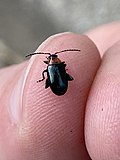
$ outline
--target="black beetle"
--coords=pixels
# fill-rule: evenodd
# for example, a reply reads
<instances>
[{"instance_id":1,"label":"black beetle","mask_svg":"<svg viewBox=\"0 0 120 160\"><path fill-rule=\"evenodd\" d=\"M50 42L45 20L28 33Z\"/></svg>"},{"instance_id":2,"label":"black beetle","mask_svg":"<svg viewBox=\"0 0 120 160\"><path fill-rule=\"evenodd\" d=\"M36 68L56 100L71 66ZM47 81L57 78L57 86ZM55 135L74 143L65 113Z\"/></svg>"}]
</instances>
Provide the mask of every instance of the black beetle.
<instances>
[{"instance_id":1,"label":"black beetle","mask_svg":"<svg viewBox=\"0 0 120 160\"><path fill-rule=\"evenodd\" d=\"M64 50L57 52L53 53L55 54L40 52L36 53L32 53L28 55L26 55L26 57L38 54L48 54L49 56L47 57L47 61L43 61L49 66L47 66L47 70L46 68L42 73L43 78L37 81L38 82L40 82L44 80L45 78L44 74L45 72L47 73L47 77L45 87L46 88L50 87L53 93L59 96L62 95L64 95L66 93L68 86L68 81L72 81L73 79L73 77L67 73L66 72L66 68L65 70L66 65L64 61L62 63L61 61L58 57L57 54L60 53L70 51L81 51L78 49L67 49L65 50Z\"/></svg>"}]
</instances>

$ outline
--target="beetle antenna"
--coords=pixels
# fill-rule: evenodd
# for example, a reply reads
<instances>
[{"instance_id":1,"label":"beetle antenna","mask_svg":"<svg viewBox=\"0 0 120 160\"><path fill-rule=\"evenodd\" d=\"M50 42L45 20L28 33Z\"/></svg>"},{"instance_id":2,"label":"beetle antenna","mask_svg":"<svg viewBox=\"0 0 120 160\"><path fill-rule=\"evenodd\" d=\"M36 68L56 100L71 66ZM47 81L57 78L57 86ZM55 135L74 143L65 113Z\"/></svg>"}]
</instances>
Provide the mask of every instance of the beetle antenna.
<instances>
[{"instance_id":1,"label":"beetle antenna","mask_svg":"<svg viewBox=\"0 0 120 160\"><path fill-rule=\"evenodd\" d=\"M55 54L62 53L62 52L75 51L80 51L78 52L82 51L78 49L68 49L64 50L57 52L53 53Z\"/></svg>"},{"instance_id":2,"label":"beetle antenna","mask_svg":"<svg viewBox=\"0 0 120 160\"><path fill-rule=\"evenodd\" d=\"M25 56L26 57L27 57L38 54L45 54L52 55L49 53L41 52L37 52L35 53L31 53Z\"/></svg>"}]
</instances>

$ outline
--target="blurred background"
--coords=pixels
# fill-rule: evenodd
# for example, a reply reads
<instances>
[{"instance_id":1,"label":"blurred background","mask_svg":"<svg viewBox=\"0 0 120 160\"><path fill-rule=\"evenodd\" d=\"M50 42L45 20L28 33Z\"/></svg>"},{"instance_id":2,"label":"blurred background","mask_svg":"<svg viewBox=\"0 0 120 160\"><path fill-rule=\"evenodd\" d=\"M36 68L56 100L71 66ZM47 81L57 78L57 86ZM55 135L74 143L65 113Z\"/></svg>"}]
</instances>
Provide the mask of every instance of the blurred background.
<instances>
[{"instance_id":1,"label":"blurred background","mask_svg":"<svg viewBox=\"0 0 120 160\"><path fill-rule=\"evenodd\" d=\"M35 51L39 44L43 42L45 39L54 34L67 31L70 31L78 33L82 33L95 27L101 24L117 20L120 20L120 0L0 0L0 67L1 67L15 63L18 63L25 59L24 56L30 52Z\"/></svg>"}]
</instances>

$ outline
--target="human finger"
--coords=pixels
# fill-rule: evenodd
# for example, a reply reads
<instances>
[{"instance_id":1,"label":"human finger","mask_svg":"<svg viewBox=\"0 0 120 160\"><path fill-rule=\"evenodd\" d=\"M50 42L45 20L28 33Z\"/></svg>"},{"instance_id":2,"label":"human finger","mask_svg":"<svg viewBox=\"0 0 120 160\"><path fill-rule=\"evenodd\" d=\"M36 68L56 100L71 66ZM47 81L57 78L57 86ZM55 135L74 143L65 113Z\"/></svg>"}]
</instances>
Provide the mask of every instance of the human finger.
<instances>
[{"instance_id":1,"label":"human finger","mask_svg":"<svg viewBox=\"0 0 120 160\"><path fill-rule=\"evenodd\" d=\"M55 159L59 160L64 159L68 160L79 159L89 160L90 159L87 153L84 141L84 114L85 106L89 90L95 75L100 63L100 58L98 50L94 44L87 36L70 33L58 34L60 35L53 36L46 41L38 48L36 52L40 51L44 52L48 51L52 53L65 49L74 48L80 49L82 51L79 53L75 53L71 52L69 53L59 54L59 58L67 64L68 71L67 72L74 77L74 81L69 83L68 90L65 95L61 96L55 96L50 89L51 88L45 89L45 82L36 83L38 79L40 79L42 71L47 67L43 62L45 59L45 55L41 55L33 56L28 63L22 64L23 65L13 66L12 70L8 69L7 71L3 68L1 75L1 82L3 81L5 85L1 85L0 88L3 88L1 94L4 95L6 94L7 99L2 98L2 109L3 111L1 116L1 140L0 142L2 147L1 151L4 159L9 160L23 159L36 160L40 159L43 160L50 159L54 160ZM8 70L11 75L9 79L4 75L8 75ZM20 68L18 72L17 68ZM6 88L8 89L4 89L3 86Z\"/></svg>"},{"instance_id":2,"label":"human finger","mask_svg":"<svg viewBox=\"0 0 120 160\"><path fill-rule=\"evenodd\" d=\"M120 21L115 21L117 22L114 22L102 25L98 27L97 27L94 29L87 32L86 31L86 36L87 34L89 38L93 40L93 41L96 45L101 55L101 57L104 55L105 51L109 48L119 40L120 40Z\"/></svg>"},{"instance_id":3,"label":"human finger","mask_svg":"<svg viewBox=\"0 0 120 160\"><path fill-rule=\"evenodd\" d=\"M89 97L87 103L85 119L85 133L86 145L89 153L92 159L93 160L108 160L110 159L115 160L119 160L120 158L120 142L119 144L120 138L120 86L120 60L119 62L120 56L120 40L107 51L103 57L101 65L99 69L96 77L92 86Z\"/></svg>"}]
</instances>

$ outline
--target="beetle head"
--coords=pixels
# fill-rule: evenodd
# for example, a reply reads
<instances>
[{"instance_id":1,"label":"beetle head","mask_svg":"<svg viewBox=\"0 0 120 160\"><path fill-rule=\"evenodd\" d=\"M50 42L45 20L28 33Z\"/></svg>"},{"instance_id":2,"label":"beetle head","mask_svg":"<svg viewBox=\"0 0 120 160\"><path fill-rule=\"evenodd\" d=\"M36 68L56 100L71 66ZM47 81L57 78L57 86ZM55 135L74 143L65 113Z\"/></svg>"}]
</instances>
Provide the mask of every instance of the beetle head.
<instances>
[{"instance_id":1,"label":"beetle head","mask_svg":"<svg viewBox=\"0 0 120 160\"><path fill-rule=\"evenodd\" d=\"M49 64L56 64L61 63L61 61L56 54L51 54L50 56L46 57L47 59L47 61L44 61L44 63Z\"/></svg>"},{"instance_id":2,"label":"beetle head","mask_svg":"<svg viewBox=\"0 0 120 160\"><path fill-rule=\"evenodd\" d=\"M47 59L53 59L59 57L55 54L51 54L50 57L49 55Z\"/></svg>"}]
</instances>

